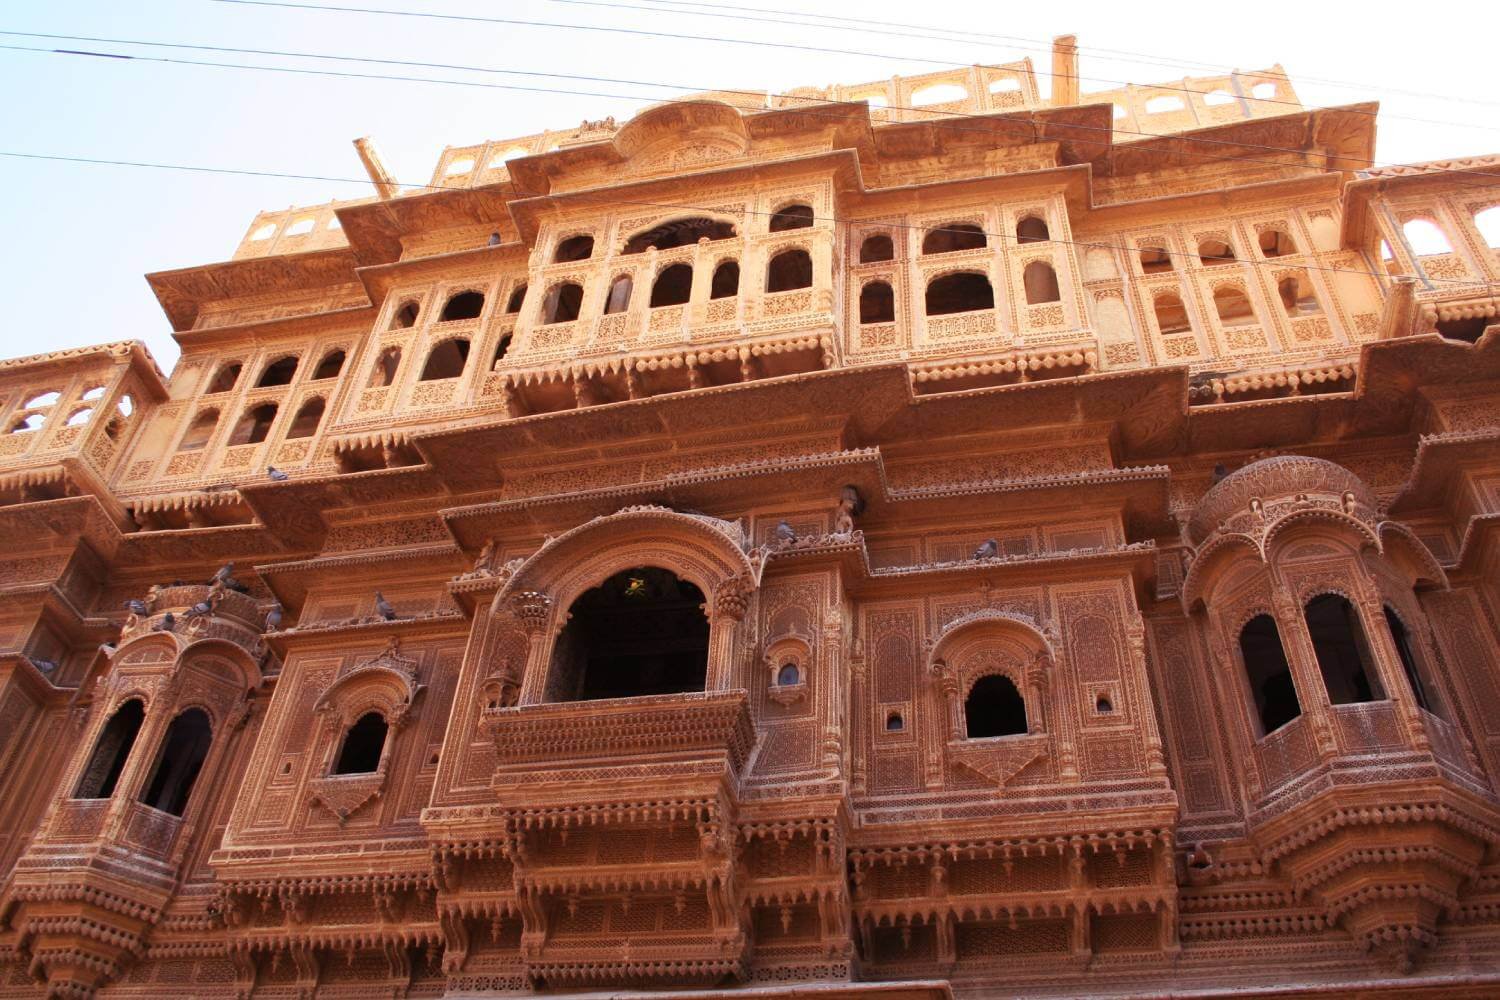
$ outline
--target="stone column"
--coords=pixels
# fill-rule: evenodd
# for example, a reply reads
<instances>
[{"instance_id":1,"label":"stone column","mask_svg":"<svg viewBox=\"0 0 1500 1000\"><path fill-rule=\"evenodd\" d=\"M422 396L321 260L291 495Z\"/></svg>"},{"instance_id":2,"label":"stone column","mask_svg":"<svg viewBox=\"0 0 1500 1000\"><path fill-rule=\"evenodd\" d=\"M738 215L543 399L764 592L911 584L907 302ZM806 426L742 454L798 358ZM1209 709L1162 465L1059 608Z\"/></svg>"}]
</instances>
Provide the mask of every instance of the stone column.
<instances>
[{"instance_id":1,"label":"stone column","mask_svg":"<svg viewBox=\"0 0 1500 1000\"><path fill-rule=\"evenodd\" d=\"M548 662L559 628L549 628L553 602L549 596L537 591L520 591L511 596L511 607L529 639L528 653L517 704L523 705L536 704L543 702L548 670Z\"/></svg>"},{"instance_id":2,"label":"stone column","mask_svg":"<svg viewBox=\"0 0 1500 1000\"><path fill-rule=\"evenodd\" d=\"M711 600L708 666L705 690L712 692L730 690L733 677L733 660L735 648L735 633L748 609L754 586L749 577L743 574L723 580L715 590Z\"/></svg>"},{"instance_id":3,"label":"stone column","mask_svg":"<svg viewBox=\"0 0 1500 1000\"><path fill-rule=\"evenodd\" d=\"M1298 701L1311 727L1321 757L1327 759L1337 754L1337 742L1333 732L1330 703L1301 606L1282 579L1273 574L1270 579L1273 610L1291 670Z\"/></svg>"}]
</instances>

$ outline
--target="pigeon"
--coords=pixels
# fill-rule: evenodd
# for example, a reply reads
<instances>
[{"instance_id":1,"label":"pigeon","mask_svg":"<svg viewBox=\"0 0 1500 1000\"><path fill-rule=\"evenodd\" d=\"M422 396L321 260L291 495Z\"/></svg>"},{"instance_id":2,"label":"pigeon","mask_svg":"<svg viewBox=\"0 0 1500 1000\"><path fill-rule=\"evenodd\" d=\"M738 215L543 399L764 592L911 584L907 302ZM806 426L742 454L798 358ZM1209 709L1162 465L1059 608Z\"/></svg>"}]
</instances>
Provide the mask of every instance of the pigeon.
<instances>
[{"instance_id":1,"label":"pigeon","mask_svg":"<svg viewBox=\"0 0 1500 1000\"><path fill-rule=\"evenodd\" d=\"M231 561L220 567L210 579L210 584L224 584L227 586L232 579L233 570L235 565L233 561Z\"/></svg>"},{"instance_id":2,"label":"pigeon","mask_svg":"<svg viewBox=\"0 0 1500 1000\"><path fill-rule=\"evenodd\" d=\"M378 614L386 620L395 620L397 617L396 611L383 596L379 591L375 591L375 609Z\"/></svg>"},{"instance_id":3,"label":"pigeon","mask_svg":"<svg viewBox=\"0 0 1500 1000\"><path fill-rule=\"evenodd\" d=\"M791 525L785 520L780 520L776 526L774 532L774 540L779 545L788 545L795 541L797 536L795 531Z\"/></svg>"},{"instance_id":4,"label":"pigeon","mask_svg":"<svg viewBox=\"0 0 1500 1000\"><path fill-rule=\"evenodd\" d=\"M267 466L267 474L270 479L277 482L287 481L291 476L273 466Z\"/></svg>"},{"instance_id":5,"label":"pigeon","mask_svg":"<svg viewBox=\"0 0 1500 1000\"><path fill-rule=\"evenodd\" d=\"M200 617L206 615L211 614L213 610L213 605L207 601L200 601L192 606L186 614L191 617Z\"/></svg>"},{"instance_id":6,"label":"pigeon","mask_svg":"<svg viewBox=\"0 0 1500 1000\"><path fill-rule=\"evenodd\" d=\"M175 616L169 611L157 624L153 630L156 631L172 631L175 627Z\"/></svg>"},{"instance_id":7,"label":"pigeon","mask_svg":"<svg viewBox=\"0 0 1500 1000\"><path fill-rule=\"evenodd\" d=\"M487 245L492 247L500 245L502 241L499 232L493 232L489 237Z\"/></svg>"},{"instance_id":8,"label":"pigeon","mask_svg":"<svg viewBox=\"0 0 1500 1000\"><path fill-rule=\"evenodd\" d=\"M1229 474L1226 465L1219 463L1214 466L1211 479L1212 484L1216 484L1226 478Z\"/></svg>"},{"instance_id":9,"label":"pigeon","mask_svg":"<svg viewBox=\"0 0 1500 1000\"><path fill-rule=\"evenodd\" d=\"M149 607L143 602L138 599L131 598L125 601L123 606L133 614L139 616L144 616L150 613Z\"/></svg>"},{"instance_id":10,"label":"pigeon","mask_svg":"<svg viewBox=\"0 0 1500 1000\"><path fill-rule=\"evenodd\" d=\"M57 663L51 660L32 657L31 661L36 668L43 674L50 674L57 669Z\"/></svg>"},{"instance_id":11,"label":"pigeon","mask_svg":"<svg viewBox=\"0 0 1500 1000\"><path fill-rule=\"evenodd\" d=\"M278 603L273 605L266 615L265 622L265 627L267 631L275 631L280 629L283 618L283 610L280 604Z\"/></svg>"},{"instance_id":12,"label":"pigeon","mask_svg":"<svg viewBox=\"0 0 1500 1000\"><path fill-rule=\"evenodd\" d=\"M998 545L996 539L990 538L985 541L976 549L971 558L975 560L982 560L994 558L998 555Z\"/></svg>"}]
</instances>

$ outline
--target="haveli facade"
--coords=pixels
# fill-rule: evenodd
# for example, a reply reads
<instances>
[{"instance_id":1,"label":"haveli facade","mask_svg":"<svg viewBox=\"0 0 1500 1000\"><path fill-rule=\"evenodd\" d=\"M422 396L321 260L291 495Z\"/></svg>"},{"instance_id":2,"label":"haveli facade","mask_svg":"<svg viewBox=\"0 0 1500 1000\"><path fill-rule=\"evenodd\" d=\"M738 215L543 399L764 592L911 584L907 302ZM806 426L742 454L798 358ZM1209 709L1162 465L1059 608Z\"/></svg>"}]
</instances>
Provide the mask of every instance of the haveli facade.
<instances>
[{"instance_id":1,"label":"haveli facade","mask_svg":"<svg viewBox=\"0 0 1500 1000\"><path fill-rule=\"evenodd\" d=\"M231 261L149 276L183 351L170 379L129 341L0 362L0 892L0 996L365 997L624 989L931 996L1292 994L1492 997L1500 988L1500 429L1499 159L1374 167L1375 105L1304 110L1279 68L1080 96L1071 38L1054 50L1055 96L1041 100L1029 61L785 95L703 94L574 129L444 151L430 187L402 192L361 141L376 198L260 215Z\"/></svg>"}]
</instances>

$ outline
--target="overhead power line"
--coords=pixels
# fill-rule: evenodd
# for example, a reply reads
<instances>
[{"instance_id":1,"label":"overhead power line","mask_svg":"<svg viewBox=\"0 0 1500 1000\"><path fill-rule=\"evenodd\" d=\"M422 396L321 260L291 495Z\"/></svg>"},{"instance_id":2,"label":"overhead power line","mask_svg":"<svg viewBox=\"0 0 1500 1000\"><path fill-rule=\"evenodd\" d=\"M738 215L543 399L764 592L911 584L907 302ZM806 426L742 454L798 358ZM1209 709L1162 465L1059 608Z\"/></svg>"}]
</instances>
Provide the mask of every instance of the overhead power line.
<instances>
[{"instance_id":1,"label":"overhead power line","mask_svg":"<svg viewBox=\"0 0 1500 1000\"><path fill-rule=\"evenodd\" d=\"M421 83L535 93L547 93L664 104L694 104L697 98L673 98L450 79L225 62L0 44L0 50L105 58L176 65L325 77ZM672 90L690 89L686 85L559 73L341 55L69 35L0 31L0 35L242 54L445 69L510 76L529 76L612 83ZM1062 127L1070 131L1097 132L1109 137L1116 133L1171 140L1182 143L1306 156L1306 150L1229 140L1070 123ZM1237 155L1216 155L1183 150L1181 154L1210 162L1236 162L1285 167L1285 161ZM842 120L843 114L814 110L818 107L838 107L841 102L813 101L807 106L774 109L784 114ZM952 121L938 120L920 123L942 131L993 135L992 129L969 127ZM1500 173L1468 168L1436 168L1432 170L1470 178L1500 180ZM1407 166L1403 164L1383 164L1368 158L1349 156L1337 158L1368 168ZM991 116L971 113L943 113L959 119L987 119ZM720 90L724 94L742 94L762 100L762 92ZM742 111L766 110L761 105L733 106ZM1034 126L1034 112L1014 112L1030 116Z\"/></svg>"},{"instance_id":2,"label":"overhead power line","mask_svg":"<svg viewBox=\"0 0 1500 1000\"><path fill-rule=\"evenodd\" d=\"M789 42L670 32L635 28L434 12L285 2L281 0L209 0L216 3L322 12L366 14L472 23L482 23L618 34L682 41L708 42L799 51L824 55L831 54L968 68L974 64L940 57L876 52ZM1500 126L1492 126L1389 115L1388 118L1452 127L1500 130ZM1236 95L1240 100L1302 108L1300 104L1275 98L1261 98L1250 95ZM1149 89L1201 95L1199 91L1183 87L1151 85ZM1089 77L1096 82L1128 85L1129 81ZM1050 71L1032 70L1035 74L1051 76Z\"/></svg>"},{"instance_id":3,"label":"overhead power line","mask_svg":"<svg viewBox=\"0 0 1500 1000\"><path fill-rule=\"evenodd\" d=\"M824 27L868 33L980 44L974 39L984 39L1034 51L1051 52L1051 40L964 29L952 29L862 18L689 0L636 0L665 12L680 13L811 27ZM1076 51L1109 57L1128 57L1120 61L1167 68L1211 70L1215 75L1226 75L1237 71L1219 64L1091 45L1078 45ZM1308 76L1298 73L1298 81L1354 90L1489 106L1500 106L1500 101L1490 101L1468 96L1430 93L1374 84ZM725 14L720 11L735 11L803 18L807 20L793 21ZM552 2L593 6L624 6L602 0L547 0Z\"/></svg>"},{"instance_id":4,"label":"overhead power line","mask_svg":"<svg viewBox=\"0 0 1500 1000\"><path fill-rule=\"evenodd\" d=\"M234 168L215 167L7 150L0 150L0 157L29 160L244 176L344 183L369 184L369 177L344 177ZM722 209L689 204L577 194L569 196L590 206L648 208L671 211L725 214ZM1339 274L1353 274L1376 279L1382 276L1423 280L1420 276L1306 263L1289 264L1281 260L1236 259L1222 263ZM942 232L973 232L969 230L954 230L944 226L924 226L880 220L849 219L836 216L815 216L810 216L814 222L828 222L838 226L857 226L925 233ZM1149 249L1169 257L1202 260L1198 252L1168 250L1164 247L1131 247L1126 245L1051 238L1047 242L1063 246L1124 252L1127 256ZM1429 284L1451 284L1469 287L1500 287L1498 282L1426 277ZM426 184L410 185L401 184L402 188L432 191L463 190L465 185ZM1017 234L980 230L981 235L1003 241L1021 242ZM746 208L738 211L741 216L771 217L777 213Z\"/></svg>"}]
</instances>

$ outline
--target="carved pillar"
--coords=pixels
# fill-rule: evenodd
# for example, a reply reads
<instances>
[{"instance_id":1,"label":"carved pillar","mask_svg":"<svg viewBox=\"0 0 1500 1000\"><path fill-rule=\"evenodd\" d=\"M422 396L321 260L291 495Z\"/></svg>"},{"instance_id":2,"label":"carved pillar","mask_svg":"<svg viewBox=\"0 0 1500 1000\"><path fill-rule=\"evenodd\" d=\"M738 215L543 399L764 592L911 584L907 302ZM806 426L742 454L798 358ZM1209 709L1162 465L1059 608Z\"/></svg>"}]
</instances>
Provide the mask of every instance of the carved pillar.
<instances>
[{"instance_id":1,"label":"carved pillar","mask_svg":"<svg viewBox=\"0 0 1500 1000\"><path fill-rule=\"evenodd\" d=\"M1212 613L1206 624L1206 631L1213 660L1207 679L1220 690L1220 703L1226 707L1233 705L1239 706L1239 711L1235 714L1241 724L1228 727L1230 738L1238 752L1231 755L1231 763L1240 769L1242 785L1251 802L1259 800L1264 793L1264 786L1256 757L1253 752L1256 710L1245 680L1245 667L1226 639L1224 622ZM1236 673L1232 681L1235 694L1226 694L1219 682L1222 678L1228 681L1231 669Z\"/></svg>"},{"instance_id":2,"label":"carved pillar","mask_svg":"<svg viewBox=\"0 0 1500 1000\"><path fill-rule=\"evenodd\" d=\"M1151 689L1146 653L1146 626L1143 618L1138 611L1131 617L1127 627L1127 635L1132 659L1140 689L1148 703L1141 706L1140 716L1146 742L1148 773L1155 777L1165 778L1167 774L1163 743L1154 708L1149 702Z\"/></svg>"},{"instance_id":3,"label":"carved pillar","mask_svg":"<svg viewBox=\"0 0 1500 1000\"><path fill-rule=\"evenodd\" d=\"M706 691L729 691L732 681L735 632L747 612L754 585L748 576L743 574L720 582L712 598Z\"/></svg>"},{"instance_id":4,"label":"carved pillar","mask_svg":"<svg viewBox=\"0 0 1500 1000\"><path fill-rule=\"evenodd\" d=\"M1367 581L1358 581L1355 607L1378 680L1387 697L1397 706L1399 715L1414 747L1422 751L1430 751L1431 745L1425 723L1418 709L1414 693L1406 676L1392 635L1384 615L1384 606L1379 592Z\"/></svg>"},{"instance_id":5,"label":"carved pillar","mask_svg":"<svg viewBox=\"0 0 1500 1000\"><path fill-rule=\"evenodd\" d=\"M1049 652L1039 652L1029 672L1035 679L1034 685L1039 703L1038 717L1045 719L1049 712L1052 718L1048 727L1053 735L1053 745L1057 748L1059 776L1062 781L1077 782L1082 778L1077 764L1078 726L1074 713L1069 711L1070 699L1066 692L1057 690L1061 685L1054 682L1059 673L1056 662Z\"/></svg>"},{"instance_id":6,"label":"carved pillar","mask_svg":"<svg viewBox=\"0 0 1500 1000\"><path fill-rule=\"evenodd\" d=\"M538 704L544 699L548 662L554 637L547 627L551 617L552 598L536 591L522 591L511 595L511 607L528 637L529 643L526 665L518 704Z\"/></svg>"},{"instance_id":7,"label":"carved pillar","mask_svg":"<svg viewBox=\"0 0 1500 1000\"><path fill-rule=\"evenodd\" d=\"M821 664L814 680L818 693L818 709L821 722L822 764L835 778L839 777L842 763L841 738L847 730L844 708L847 702L843 668L843 623L838 604L826 610L823 626Z\"/></svg>"},{"instance_id":8,"label":"carved pillar","mask_svg":"<svg viewBox=\"0 0 1500 1000\"><path fill-rule=\"evenodd\" d=\"M852 747L850 777L851 791L856 795L865 793L867 787L867 745L869 741L868 722L870 711L868 692L868 666L861 643L856 639L850 661L850 696L851 712L849 730Z\"/></svg>"},{"instance_id":9,"label":"carved pillar","mask_svg":"<svg viewBox=\"0 0 1500 1000\"><path fill-rule=\"evenodd\" d=\"M930 788L937 788L943 785L945 749L946 743L964 738L965 732L957 679L953 672L943 660L935 660L929 672L933 695L928 701L931 714L931 723L923 727L923 743L924 784Z\"/></svg>"},{"instance_id":10,"label":"carved pillar","mask_svg":"<svg viewBox=\"0 0 1500 1000\"><path fill-rule=\"evenodd\" d=\"M1321 757L1326 759L1337 754L1337 743L1333 733L1330 703L1301 606L1279 575L1272 574L1270 581L1273 610L1288 658L1299 703L1310 724Z\"/></svg>"}]
</instances>

